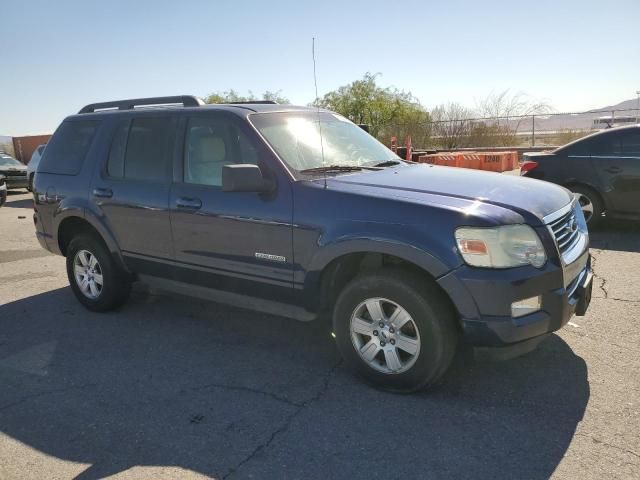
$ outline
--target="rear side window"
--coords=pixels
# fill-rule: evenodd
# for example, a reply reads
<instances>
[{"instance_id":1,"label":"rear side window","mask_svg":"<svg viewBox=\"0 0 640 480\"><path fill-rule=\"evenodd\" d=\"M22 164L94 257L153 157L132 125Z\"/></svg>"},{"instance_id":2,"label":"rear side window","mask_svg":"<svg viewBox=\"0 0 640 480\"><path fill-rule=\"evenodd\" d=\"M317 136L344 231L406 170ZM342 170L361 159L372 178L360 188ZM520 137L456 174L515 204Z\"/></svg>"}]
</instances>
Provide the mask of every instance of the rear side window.
<instances>
[{"instance_id":1,"label":"rear side window","mask_svg":"<svg viewBox=\"0 0 640 480\"><path fill-rule=\"evenodd\" d=\"M559 150L567 155L574 156L612 156L619 155L621 151L620 136L616 130L586 138Z\"/></svg>"},{"instance_id":2,"label":"rear side window","mask_svg":"<svg viewBox=\"0 0 640 480\"><path fill-rule=\"evenodd\" d=\"M634 131L625 132L621 139L622 147L622 155L627 156L640 157L640 131L635 131L634 127Z\"/></svg>"},{"instance_id":3,"label":"rear side window","mask_svg":"<svg viewBox=\"0 0 640 480\"><path fill-rule=\"evenodd\" d=\"M37 171L48 173L68 175L77 175L80 171L87 153L95 136L99 122L86 120L88 121L64 121L57 130L48 144Z\"/></svg>"},{"instance_id":4,"label":"rear side window","mask_svg":"<svg viewBox=\"0 0 640 480\"><path fill-rule=\"evenodd\" d=\"M130 123L129 121L123 121L117 126L116 131L111 144L107 166L107 174L112 177L122 178L124 175L124 155Z\"/></svg>"},{"instance_id":5,"label":"rear side window","mask_svg":"<svg viewBox=\"0 0 640 480\"><path fill-rule=\"evenodd\" d=\"M174 124L172 118L153 118L138 118L131 121L123 121L117 127L113 138L107 163L107 174L112 177L139 180L157 181L169 179L175 133Z\"/></svg>"}]
</instances>

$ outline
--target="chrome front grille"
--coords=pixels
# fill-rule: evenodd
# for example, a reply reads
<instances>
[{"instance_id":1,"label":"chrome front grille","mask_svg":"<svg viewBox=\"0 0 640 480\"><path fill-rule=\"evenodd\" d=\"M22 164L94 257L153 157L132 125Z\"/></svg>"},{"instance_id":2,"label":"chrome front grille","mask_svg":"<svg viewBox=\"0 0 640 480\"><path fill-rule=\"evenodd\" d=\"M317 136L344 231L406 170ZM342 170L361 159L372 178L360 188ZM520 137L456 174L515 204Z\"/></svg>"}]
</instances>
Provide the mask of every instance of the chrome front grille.
<instances>
[{"instance_id":1,"label":"chrome front grille","mask_svg":"<svg viewBox=\"0 0 640 480\"><path fill-rule=\"evenodd\" d=\"M569 205L545 218L545 222L554 239L560 255L565 265L570 264L582 254L588 245L588 234L585 221L579 205L575 200Z\"/></svg>"},{"instance_id":2,"label":"chrome front grille","mask_svg":"<svg viewBox=\"0 0 640 480\"><path fill-rule=\"evenodd\" d=\"M554 222L550 223L549 227L552 231L554 237L560 252L562 255L564 253L579 240L580 231L579 231L575 214L573 210L570 210L569 212Z\"/></svg>"}]
</instances>

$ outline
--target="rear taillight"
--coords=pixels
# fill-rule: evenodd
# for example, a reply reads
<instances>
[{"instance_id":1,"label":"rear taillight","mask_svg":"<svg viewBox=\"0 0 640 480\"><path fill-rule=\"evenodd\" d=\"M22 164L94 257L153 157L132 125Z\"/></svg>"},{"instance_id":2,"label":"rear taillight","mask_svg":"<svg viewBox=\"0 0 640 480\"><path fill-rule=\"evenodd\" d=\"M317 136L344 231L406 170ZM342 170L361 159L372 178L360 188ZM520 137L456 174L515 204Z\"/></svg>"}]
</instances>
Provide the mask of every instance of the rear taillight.
<instances>
[{"instance_id":1,"label":"rear taillight","mask_svg":"<svg viewBox=\"0 0 640 480\"><path fill-rule=\"evenodd\" d=\"M538 167L538 162L526 160L522 164L520 168L520 175L524 175L528 172Z\"/></svg>"}]
</instances>

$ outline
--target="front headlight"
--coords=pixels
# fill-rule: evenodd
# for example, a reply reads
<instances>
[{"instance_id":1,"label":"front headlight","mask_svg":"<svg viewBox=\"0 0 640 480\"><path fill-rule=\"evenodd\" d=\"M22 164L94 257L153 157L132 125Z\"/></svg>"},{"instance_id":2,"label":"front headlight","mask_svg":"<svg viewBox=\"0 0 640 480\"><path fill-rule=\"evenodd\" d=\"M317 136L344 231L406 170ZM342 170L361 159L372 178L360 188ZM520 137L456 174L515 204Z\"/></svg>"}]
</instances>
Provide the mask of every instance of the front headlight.
<instances>
[{"instance_id":1,"label":"front headlight","mask_svg":"<svg viewBox=\"0 0 640 480\"><path fill-rule=\"evenodd\" d=\"M481 267L500 268L507 268L531 264L535 267L542 267L546 261L546 253L538 235L530 226L521 224L487 228L461 227L456 230L455 235L458 248L463 258L468 265Z\"/></svg>"}]
</instances>

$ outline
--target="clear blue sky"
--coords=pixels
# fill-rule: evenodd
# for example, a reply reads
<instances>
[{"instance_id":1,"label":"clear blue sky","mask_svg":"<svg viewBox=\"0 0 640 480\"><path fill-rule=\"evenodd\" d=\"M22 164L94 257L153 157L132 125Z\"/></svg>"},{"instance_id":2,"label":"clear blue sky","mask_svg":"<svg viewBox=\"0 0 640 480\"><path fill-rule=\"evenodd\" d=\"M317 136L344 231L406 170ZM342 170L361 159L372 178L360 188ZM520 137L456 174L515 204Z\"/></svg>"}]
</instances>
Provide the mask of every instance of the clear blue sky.
<instances>
[{"instance_id":1,"label":"clear blue sky","mask_svg":"<svg viewBox=\"0 0 640 480\"><path fill-rule=\"evenodd\" d=\"M471 106L491 92L509 89L548 101L557 111L589 109L631 99L640 87L640 0L538 0L533 2L477 0L315 1L187 1L64 1L1 0L0 7L0 134L26 134L52 131L64 116L91 102L111 99L189 93L203 96L211 92L233 88L241 93L279 90L294 103L305 104L314 99L311 54L311 36L317 37L318 85L320 95L359 78L367 71L381 73L380 83L411 91L427 108L452 100Z\"/></svg>"}]
</instances>

